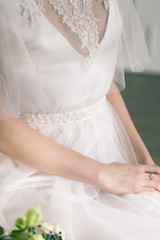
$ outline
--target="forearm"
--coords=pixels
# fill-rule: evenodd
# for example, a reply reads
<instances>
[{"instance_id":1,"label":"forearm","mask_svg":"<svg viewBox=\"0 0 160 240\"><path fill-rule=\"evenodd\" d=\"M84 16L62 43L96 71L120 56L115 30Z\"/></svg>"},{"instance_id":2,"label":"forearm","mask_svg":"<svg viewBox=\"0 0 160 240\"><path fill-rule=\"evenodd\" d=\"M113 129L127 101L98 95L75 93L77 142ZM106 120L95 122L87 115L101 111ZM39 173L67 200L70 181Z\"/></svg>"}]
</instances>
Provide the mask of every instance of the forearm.
<instances>
[{"instance_id":1,"label":"forearm","mask_svg":"<svg viewBox=\"0 0 160 240\"><path fill-rule=\"evenodd\" d=\"M126 107L122 97L119 91L114 82L112 84L112 89L113 93L111 94L107 94L106 98L112 105L115 109L119 116L127 132L130 139L136 155L138 163L147 163L149 164L154 162L153 161L145 145L137 131L132 121L128 111Z\"/></svg>"},{"instance_id":2,"label":"forearm","mask_svg":"<svg viewBox=\"0 0 160 240\"><path fill-rule=\"evenodd\" d=\"M0 151L9 156L32 167L40 170L47 173L68 178L76 180L90 183L96 185L98 178L98 174L101 167L101 164L97 161L65 147L48 138L24 123L21 120L14 118L3 121L0 121Z\"/></svg>"}]
</instances>

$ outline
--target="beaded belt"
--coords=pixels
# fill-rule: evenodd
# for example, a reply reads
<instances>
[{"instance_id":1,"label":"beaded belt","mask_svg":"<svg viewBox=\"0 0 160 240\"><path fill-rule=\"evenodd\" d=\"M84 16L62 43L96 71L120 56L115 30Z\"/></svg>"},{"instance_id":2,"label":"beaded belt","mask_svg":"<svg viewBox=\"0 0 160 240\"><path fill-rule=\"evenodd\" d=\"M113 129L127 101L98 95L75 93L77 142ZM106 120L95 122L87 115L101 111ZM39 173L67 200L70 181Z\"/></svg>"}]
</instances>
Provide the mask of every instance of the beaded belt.
<instances>
[{"instance_id":1,"label":"beaded belt","mask_svg":"<svg viewBox=\"0 0 160 240\"><path fill-rule=\"evenodd\" d=\"M21 113L20 118L22 121L34 128L46 126L58 126L67 124L75 122L82 120L88 119L90 117L94 115L94 113L101 109L101 107L105 105L106 103L106 98L104 95L104 97L95 103L84 108L79 109L74 111L70 111L61 113Z\"/></svg>"}]
</instances>

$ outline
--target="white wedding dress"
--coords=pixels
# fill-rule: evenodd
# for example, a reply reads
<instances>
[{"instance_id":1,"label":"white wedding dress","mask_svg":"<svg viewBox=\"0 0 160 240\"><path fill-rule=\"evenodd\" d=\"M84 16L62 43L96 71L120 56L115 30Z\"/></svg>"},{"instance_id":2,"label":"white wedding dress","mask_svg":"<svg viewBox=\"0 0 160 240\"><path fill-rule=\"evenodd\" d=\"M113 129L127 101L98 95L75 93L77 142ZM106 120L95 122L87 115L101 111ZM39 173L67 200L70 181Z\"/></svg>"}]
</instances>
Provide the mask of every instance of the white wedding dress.
<instances>
[{"instance_id":1,"label":"white wedding dress","mask_svg":"<svg viewBox=\"0 0 160 240\"><path fill-rule=\"evenodd\" d=\"M110 88L115 71L120 37L122 30L122 19L117 6L117 0L113 0L110 7L107 27L103 38L91 63L88 64L88 60L75 50L65 38L49 21L43 14L38 23L31 27L28 23L28 19L20 16L20 0L14 0L14 6L16 13L16 22L34 66L38 74L38 83L36 77L31 77L33 72L28 69L27 65L16 56L17 64L16 70L21 79L16 86L21 86L21 110L19 118L44 135L64 146L103 163L117 162L122 163L136 163L136 158L128 136L115 110L105 98ZM7 229L14 227L14 220L29 208L37 204L41 205L44 217L44 221L61 225L67 236L67 240L141 240L160 240L160 195L148 193L119 195L109 194L92 185L85 183L43 173L19 162L1 153L0 158L0 225Z\"/></svg>"}]
</instances>

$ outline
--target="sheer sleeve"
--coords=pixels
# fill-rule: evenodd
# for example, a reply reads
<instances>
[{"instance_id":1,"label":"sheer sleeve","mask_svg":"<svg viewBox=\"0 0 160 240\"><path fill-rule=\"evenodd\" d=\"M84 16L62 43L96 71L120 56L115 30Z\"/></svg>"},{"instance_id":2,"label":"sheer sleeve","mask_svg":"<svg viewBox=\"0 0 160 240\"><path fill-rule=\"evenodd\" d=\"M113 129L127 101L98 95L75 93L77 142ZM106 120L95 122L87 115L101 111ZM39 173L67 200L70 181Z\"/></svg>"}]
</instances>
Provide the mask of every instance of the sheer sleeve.
<instances>
[{"instance_id":1,"label":"sheer sleeve","mask_svg":"<svg viewBox=\"0 0 160 240\"><path fill-rule=\"evenodd\" d=\"M117 62L114 76L114 80L120 91L124 89L125 87L124 66L126 63L128 67L129 66L131 71L136 72L140 72L144 70L145 66L145 65L149 60L149 56L146 43L145 38L143 31L137 12L133 3L132 0L119 0L118 2L117 0L119 10L122 17L123 25L123 29L121 37L119 43L119 51L117 57ZM109 92L112 93L112 87Z\"/></svg>"},{"instance_id":2,"label":"sheer sleeve","mask_svg":"<svg viewBox=\"0 0 160 240\"><path fill-rule=\"evenodd\" d=\"M25 84L27 87L32 80L33 78L36 79L37 75L35 68L26 47L22 36L18 26L16 16L17 18L16 12L14 9L14 1L0 0L0 119L11 117L18 117L20 113L21 106L27 106L29 99L27 99L27 95L25 98ZM33 91L35 87L33 82L32 89ZM23 94L23 98L21 97Z\"/></svg>"},{"instance_id":3,"label":"sheer sleeve","mask_svg":"<svg viewBox=\"0 0 160 240\"><path fill-rule=\"evenodd\" d=\"M29 52L26 41L26 35L30 37L33 32L24 33L27 31L32 31L31 28L23 27L25 19L17 12L19 1L5 0L0 0L0 120L11 116L16 118L20 116L22 108L26 113L31 111L36 112L40 109L47 109L46 105L50 111L50 99L46 92L39 76L38 61L36 66L36 59L33 60L33 53ZM117 63L114 76L114 80L121 91L125 86L124 71L124 61L128 61L132 71L139 71L143 70L145 61L148 61L148 53L142 29L135 9L132 0L117 0L117 6L121 14L123 22L123 29L119 44L119 51L117 57Z\"/></svg>"},{"instance_id":4,"label":"sheer sleeve","mask_svg":"<svg viewBox=\"0 0 160 240\"><path fill-rule=\"evenodd\" d=\"M14 97L14 91L9 81L11 77L13 82L16 77L15 74L15 65L13 53L13 46L18 44L16 40L16 42L14 42L15 39L13 27L13 21L11 21L11 16L9 13L9 11L4 3L4 1L0 1L0 119L7 117L10 115L12 116L16 116L17 110L16 104L17 106L18 104L18 96Z\"/></svg>"}]
</instances>

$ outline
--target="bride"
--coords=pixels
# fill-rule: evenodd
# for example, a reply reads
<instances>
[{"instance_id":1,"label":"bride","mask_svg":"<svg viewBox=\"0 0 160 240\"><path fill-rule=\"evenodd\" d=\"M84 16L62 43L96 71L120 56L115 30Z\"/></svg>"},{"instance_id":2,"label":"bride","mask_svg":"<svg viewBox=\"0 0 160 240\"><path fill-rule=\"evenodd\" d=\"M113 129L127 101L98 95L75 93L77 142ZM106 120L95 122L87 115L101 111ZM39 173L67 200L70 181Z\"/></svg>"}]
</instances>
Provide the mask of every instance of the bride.
<instances>
[{"instance_id":1,"label":"bride","mask_svg":"<svg viewBox=\"0 0 160 240\"><path fill-rule=\"evenodd\" d=\"M133 124L120 93L124 87L123 62L123 49L127 50L129 62L133 71L142 69L144 62L148 57L143 34L133 5L130 0L78 0L14 0L0 0L0 116L0 225L7 229L12 228L14 223L14 219L36 204L41 204L44 215L44 220L53 224L60 224L66 231L68 240L82 240L95 239L122 240L159 239L160 197L160 167L154 164L153 160Z\"/></svg>"}]
</instances>

